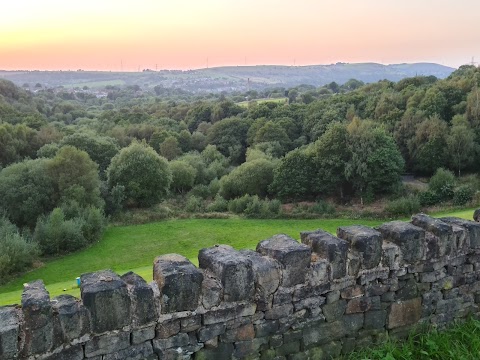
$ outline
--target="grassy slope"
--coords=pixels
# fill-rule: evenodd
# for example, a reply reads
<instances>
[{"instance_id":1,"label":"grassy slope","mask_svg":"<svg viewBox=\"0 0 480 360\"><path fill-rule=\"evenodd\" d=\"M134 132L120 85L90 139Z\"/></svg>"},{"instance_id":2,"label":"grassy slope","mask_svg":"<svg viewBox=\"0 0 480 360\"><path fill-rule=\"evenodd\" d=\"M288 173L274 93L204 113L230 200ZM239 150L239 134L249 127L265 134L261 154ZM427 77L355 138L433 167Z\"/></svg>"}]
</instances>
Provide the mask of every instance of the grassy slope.
<instances>
[{"instance_id":1,"label":"grassy slope","mask_svg":"<svg viewBox=\"0 0 480 360\"><path fill-rule=\"evenodd\" d=\"M254 249L258 242L275 234L284 233L298 239L300 231L322 228L333 233L337 227L361 223L370 226L379 225L381 221L337 219L307 220L248 220L244 219L210 220L192 219L188 220L172 220L142 225L132 226L110 227L100 242L85 250L49 261L42 267L25 274L0 288L0 305L11 304L19 301L23 283L42 278L52 296L67 293L78 296L79 292L75 285L75 278L83 273L109 268L121 273L132 270L138 273L148 281L152 280L152 264L155 256L168 253L178 253L184 255L197 265L197 252L202 248L218 244L228 244L238 249L249 248ZM473 210L447 214L471 219Z\"/></svg>"}]
</instances>

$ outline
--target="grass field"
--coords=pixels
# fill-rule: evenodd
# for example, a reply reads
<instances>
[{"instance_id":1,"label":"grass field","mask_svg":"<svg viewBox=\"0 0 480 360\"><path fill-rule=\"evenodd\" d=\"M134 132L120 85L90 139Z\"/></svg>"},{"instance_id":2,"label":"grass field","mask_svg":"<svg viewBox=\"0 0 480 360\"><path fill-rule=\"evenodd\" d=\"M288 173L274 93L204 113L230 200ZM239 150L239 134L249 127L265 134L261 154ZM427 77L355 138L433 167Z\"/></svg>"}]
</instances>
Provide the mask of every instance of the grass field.
<instances>
[{"instance_id":1,"label":"grass field","mask_svg":"<svg viewBox=\"0 0 480 360\"><path fill-rule=\"evenodd\" d=\"M359 224L375 226L383 222L379 220L323 219L319 220L260 220L238 219L190 219L186 220L171 220L135 226L121 226L108 228L102 240L90 247L79 252L48 261L41 267L27 273L0 287L0 305L18 303L22 292L22 284L37 279L43 279L52 297L65 293L79 296L79 291L74 280L83 273L106 269L112 269L120 274L133 270L148 281L152 280L152 266L154 257L165 253L177 253L185 256L198 265L197 254L200 249L218 244L227 244L239 249L254 249L258 242L275 234L284 233L298 240L301 231L321 228L332 233L340 226ZM472 219L473 209L441 214L441 216L454 216Z\"/></svg>"}]
</instances>

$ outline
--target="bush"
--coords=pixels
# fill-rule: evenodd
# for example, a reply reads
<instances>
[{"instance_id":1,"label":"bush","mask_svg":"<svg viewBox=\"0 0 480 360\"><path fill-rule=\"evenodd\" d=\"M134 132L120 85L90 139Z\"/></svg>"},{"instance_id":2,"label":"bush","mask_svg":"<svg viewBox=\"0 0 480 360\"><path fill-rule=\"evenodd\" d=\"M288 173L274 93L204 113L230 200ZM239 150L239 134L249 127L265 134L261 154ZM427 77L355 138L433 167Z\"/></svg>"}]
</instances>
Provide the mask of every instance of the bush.
<instances>
[{"instance_id":1,"label":"bush","mask_svg":"<svg viewBox=\"0 0 480 360\"><path fill-rule=\"evenodd\" d=\"M421 207L420 201L418 197L414 196L409 196L409 197L393 200L388 202L384 210L391 216L408 216L419 212Z\"/></svg>"},{"instance_id":2,"label":"bush","mask_svg":"<svg viewBox=\"0 0 480 360\"><path fill-rule=\"evenodd\" d=\"M438 195L440 201L444 201L453 198L454 193L455 181L456 181L455 176L451 171L443 169L444 168L439 168L431 178L429 182L429 190Z\"/></svg>"},{"instance_id":3,"label":"bush","mask_svg":"<svg viewBox=\"0 0 480 360\"><path fill-rule=\"evenodd\" d=\"M460 206L466 204L472 200L475 193L474 189L468 185L462 185L455 189L453 199L453 203Z\"/></svg>"},{"instance_id":4,"label":"bush","mask_svg":"<svg viewBox=\"0 0 480 360\"><path fill-rule=\"evenodd\" d=\"M334 206L323 200L318 200L313 206L309 208L309 212L322 215L331 215L335 214L336 211Z\"/></svg>"},{"instance_id":5,"label":"bush","mask_svg":"<svg viewBox=\"0 0 480 360\"><path fill-rule=\"evenodd\" d=\"M219 195L218 194L215 198L214 202L213 202L207 207L207 211L210 212L224 212L228 210L228 201Z\"/></svg>"},{"instance_id":6,"label":"bush","mask_svg":"<svg viewBox=\"0 0 480 360\"><path fill-rule=\"evenodd\" d=\"M102 210L94 207L83 208L79 207L75 202L65 204L60 208L56 208L47 216L43 216L38 219L34 234L34 240L39 246L43 254L48 255L52 255L71 252L82 248L100 239L105 228L106 220Z\"/></svg>"},{"instance_id":7,"label":"bush","mask_svg":"<svg viewBox=\"0 0 480 360\"><path fill-rule=\"evenodd\" d=\"M428 191L422 192L418 195L418 198L421 206L431 206L436 204L440 202L441 198L435 193L429 190Z\"/></svg>"},{"instance_id":8,"label":"bush","mask_svg":"<svg viewBox=\"0 0 480 360\"><path fill-rule=\"evenodd\" d=\"M187 199L187 201L185 207L185 211L192 213L203 212L204 210L204 206L203 199L194 195L190 195Z\"/></svg>"},{"instance_id":9,"label":"bush","mask_svg":"<svg viewBox=\"0 0 480 360\"><path fill-rule=\"evenodd\" d=\"M189 195L195 196L203 199L207 199L211 197L210 189L209 186L201 184L197 185L195 185L189 193Z\"/></svg>"},{"instance_id":10,"label":"bush","mask_svg":"<svg viewBox=\"0 0 480 360\"><path fill-rule=\"evenodd\" d=\"M228 209L229 211L237 214L241 214L244 212L248 205L251 200L251 196L247 195L242 196L242 197L230 200L228 204Z\"/></svg>"},{"instance_id":11,"label":"bush","mask_svg":"<svg viewBox=\"0 0 480 360\"><path fill-rule=\"evenodd\" d=\"M0 283L2 283L6 280L8 275L23 271L32 266L33 262L37 259L39 252L37 245L31 242L19 233L17 227L4 217L0 217L0 247L1 251L0 256Z\"/></svg>"},{"instance_id":12,"label":"bush","mask_svg":"<svg viewBox=\"0 0 480 360\"><path fill-rule=\"evenodd\" d=\"M243 214L251 218L268 218L273 217L279 214L281 210L281 204L279 200L264 200L260 199L257 195L252 196L250 195L245 195L245 196L228 201L228 210L234 213L239 214Z\"/></svg>"}]
</instances>

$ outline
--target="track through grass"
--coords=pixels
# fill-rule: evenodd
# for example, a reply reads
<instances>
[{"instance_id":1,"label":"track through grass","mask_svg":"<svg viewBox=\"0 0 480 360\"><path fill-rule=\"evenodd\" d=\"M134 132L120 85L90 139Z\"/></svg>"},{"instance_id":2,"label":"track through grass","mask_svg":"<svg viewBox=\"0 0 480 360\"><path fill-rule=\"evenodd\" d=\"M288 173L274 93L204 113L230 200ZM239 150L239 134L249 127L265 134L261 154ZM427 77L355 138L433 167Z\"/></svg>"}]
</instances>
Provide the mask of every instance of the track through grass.
<instances>
[{"instance_id":1,"label":"track through grass","mask_svg":"<svg viewBox=\"0 0 480 360\"><path fill-rule=\"evenodd\" d=\"M25 274L0 287L0 305L19 303L24 283L38 279L43 279L52 297L65 293L80 296L75 279L83 273L106 269L111 269L121 274L131 270L136 272L148 281L152 280L152 266L155 256L170 253L178 253L190 259L194 264L198 264L197 256L199 249L219 244L228 244L237 249L254 249L258 242L275 234L284 233L298 240L301 231L321 229L334 233L338 227L356 224L371 226L378 225L384 221L376 220L324 219L312 220L263 220L241 219L190 219L186 220L171 220L141 225L109 227L101 241L84 250L48 261L41 267ZM455 216L471 219L474 210L469 210L442 214L442 216Z\"/></svg>"}]
</instances>

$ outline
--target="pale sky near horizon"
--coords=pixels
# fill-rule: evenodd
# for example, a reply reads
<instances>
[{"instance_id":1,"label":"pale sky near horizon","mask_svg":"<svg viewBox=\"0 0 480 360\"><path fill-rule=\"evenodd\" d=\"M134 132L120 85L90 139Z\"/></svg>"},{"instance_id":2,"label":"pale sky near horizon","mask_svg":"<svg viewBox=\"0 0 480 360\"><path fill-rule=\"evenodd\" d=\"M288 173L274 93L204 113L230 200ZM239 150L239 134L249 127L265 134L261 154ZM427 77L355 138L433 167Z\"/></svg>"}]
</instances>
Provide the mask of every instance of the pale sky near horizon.
<instances>
[{"instance_id":1,"label":"pale sky near horizon","mask_svg":"<svg viewBox=\"0 0 480 360\"><path fill-rule=\"evenodd\" d=\"M480 1L476 0L258 0L178 0L85 0L79 1L57 0L17 0L4 2L0 9L0 69L55 70L113 70L136 71L140 69L194 69L208 66L273 64L292 65L328 64L338 62L375 62L387 64L409 62L434 62L455 67L470 62L473 56L480 62L480 31L476 28L480 15Z\"/></svg>"}]
</instances>

